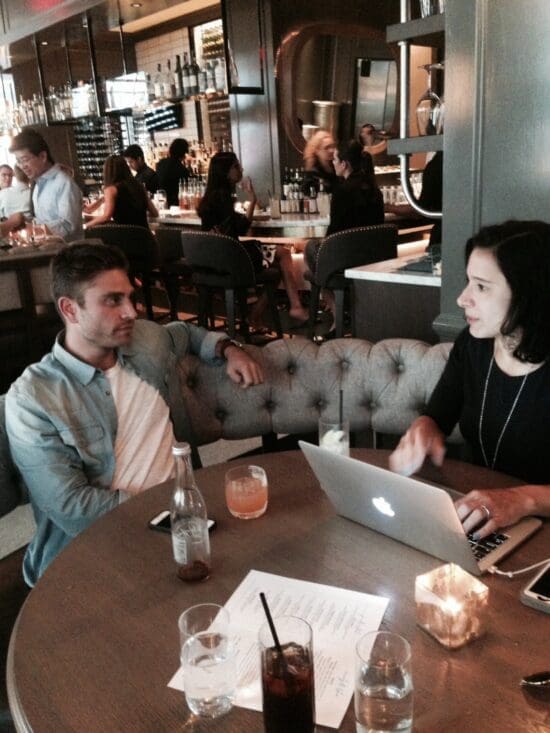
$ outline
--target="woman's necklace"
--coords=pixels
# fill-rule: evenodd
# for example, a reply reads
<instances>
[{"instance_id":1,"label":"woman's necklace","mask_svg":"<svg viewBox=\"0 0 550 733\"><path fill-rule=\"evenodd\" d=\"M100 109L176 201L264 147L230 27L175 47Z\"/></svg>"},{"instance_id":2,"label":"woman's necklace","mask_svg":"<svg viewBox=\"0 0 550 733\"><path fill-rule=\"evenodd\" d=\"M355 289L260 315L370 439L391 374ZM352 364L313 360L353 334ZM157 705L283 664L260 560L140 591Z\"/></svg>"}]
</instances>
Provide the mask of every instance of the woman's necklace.
<instances>
[{"instance_id":1,"label":"woman's necklace","mask_svg":"<svg viewBox=\"0 0 550 733\"><path fill-rule=\"evenodd\" d=\"M510 410L508 415L505 421L497 441L490 468L494 469L501 442L517 404L522 391L525 385L529 372L523 378ZM487 458L483 442L482 433L482 427L489 381L495 359L493 355L489 366L485 382L479 421L479 440L482 453L485 463L489 468L489 462Z\"/></svg>"}]
</instances>

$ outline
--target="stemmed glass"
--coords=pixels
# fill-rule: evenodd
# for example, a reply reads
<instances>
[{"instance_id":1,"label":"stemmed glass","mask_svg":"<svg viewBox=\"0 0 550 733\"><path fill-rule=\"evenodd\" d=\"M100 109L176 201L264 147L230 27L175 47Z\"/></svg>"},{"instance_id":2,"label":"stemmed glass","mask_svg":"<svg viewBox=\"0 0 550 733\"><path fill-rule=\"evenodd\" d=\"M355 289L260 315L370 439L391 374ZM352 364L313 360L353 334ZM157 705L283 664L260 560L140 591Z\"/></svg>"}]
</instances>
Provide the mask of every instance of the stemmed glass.
<instances>
[{"instance_id":1,"label":"stemmed glass","mask_svg":"<svg viewBox=\"0 0 550 733\"><path fill-rule=\"evenodd\" d=\"M417 104L416 111L417 124L420 135L428 135L441 134L443 130L444 114L444 100L432 90L432 72L435 70L444 70L444 63L433 63L423 65L419 67L425 69L428 74L428 87L426 91L420 98Z\"/></svg>"}]
</instances>

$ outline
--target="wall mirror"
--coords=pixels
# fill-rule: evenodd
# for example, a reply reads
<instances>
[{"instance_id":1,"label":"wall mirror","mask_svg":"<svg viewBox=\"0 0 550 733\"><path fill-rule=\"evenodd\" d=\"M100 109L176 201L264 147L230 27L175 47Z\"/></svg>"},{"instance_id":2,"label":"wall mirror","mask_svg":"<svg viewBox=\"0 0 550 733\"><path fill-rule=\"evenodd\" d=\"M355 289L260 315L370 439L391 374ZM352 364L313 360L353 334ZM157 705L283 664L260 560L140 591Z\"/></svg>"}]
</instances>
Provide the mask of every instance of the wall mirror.
<instances>
[{"instance_id":1,"label":"wall mirror","mask_svg":"<svg viewBox=\"0 0 550 733\"><path fill-rule=\"evenodd\" d=\"M333 132L336 138L349 138L355 136L357 128L366 122L371 122L391 136L397 135L397 50L386 44L384 32L377 28L347 24L308 23L293 29L284 37L277 51L275 71L277 80L281 112L281 124L288 140L296 151L302 153L305 143L302 125L307 137L311 124L314 130L317 123L323 121L319 106L313 103L322 100L336 102L339 108L332 113L338 117Z\"/></svg>"}]
</instances>

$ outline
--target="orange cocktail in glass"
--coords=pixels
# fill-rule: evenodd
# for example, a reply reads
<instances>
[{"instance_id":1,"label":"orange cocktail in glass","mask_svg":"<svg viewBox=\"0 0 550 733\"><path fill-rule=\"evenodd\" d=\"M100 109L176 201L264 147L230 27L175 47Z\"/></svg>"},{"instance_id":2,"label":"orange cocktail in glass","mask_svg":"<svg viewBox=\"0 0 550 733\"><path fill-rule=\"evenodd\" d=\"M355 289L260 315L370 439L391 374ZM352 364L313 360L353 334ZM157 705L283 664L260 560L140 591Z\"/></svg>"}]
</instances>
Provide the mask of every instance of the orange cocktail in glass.
<instances>
[{"instance_id":1,"label":"orange cocktail in glass","mask_svg":"<svg viewBox=\"0 0 550 733\"><path fill-rule=\"evenodd\" d=\"M226 503L231 514L237 518L250 519L259 517L266 511L268 500L268 485L265 471L259 466L238 466L227 471L225 478L225 487Z\"/></svg>"}]
</instances>

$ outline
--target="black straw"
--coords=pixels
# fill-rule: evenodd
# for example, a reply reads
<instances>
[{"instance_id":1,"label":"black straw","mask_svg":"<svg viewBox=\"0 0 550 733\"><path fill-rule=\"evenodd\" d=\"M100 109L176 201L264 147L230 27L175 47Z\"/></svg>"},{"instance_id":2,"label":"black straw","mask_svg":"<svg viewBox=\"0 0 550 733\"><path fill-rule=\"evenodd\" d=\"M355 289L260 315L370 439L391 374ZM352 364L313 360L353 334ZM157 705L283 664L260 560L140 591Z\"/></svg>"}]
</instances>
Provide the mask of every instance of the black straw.
<instances>
[{"instance_id":1,"label":"black straw","mask_svg":"<svg viewBox=\"0 0 550 733\"><path fill-rule=\"evenodd\" d=\"M339 426L342 430L343 422L343 389L339 389Z\"/></svg>"},{"instance_id":2,"label":"black straw","mask_svg":"<svg viewBox=\"0 0 550 733\"><path fill-rule=\"evenodd\" d=\"M260 597L267 619L273 638L276 648L279 654L284 658L283 652L280 644L276 630L274 624L264 593L260 592Z\"/></svg>"}]
</instances>

